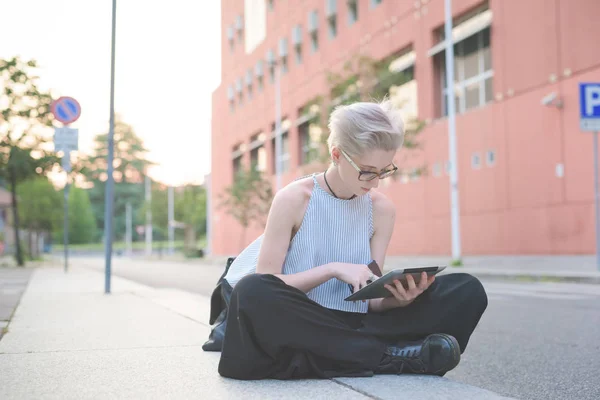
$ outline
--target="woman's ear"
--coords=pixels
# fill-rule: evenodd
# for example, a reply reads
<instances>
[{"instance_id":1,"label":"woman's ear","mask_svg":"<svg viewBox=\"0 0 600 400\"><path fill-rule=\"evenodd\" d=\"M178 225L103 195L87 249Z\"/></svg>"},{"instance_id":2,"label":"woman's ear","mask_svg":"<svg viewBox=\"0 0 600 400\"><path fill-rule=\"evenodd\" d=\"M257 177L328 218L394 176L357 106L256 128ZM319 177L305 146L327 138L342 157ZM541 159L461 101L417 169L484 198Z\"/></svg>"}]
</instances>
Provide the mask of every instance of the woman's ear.
<instances>
[{"instance_id":1,"label":"woman's ear","mask_svg":"<svg viewBox=\"0 0 600 400\"><path fill-rule=\"evenodd\" d=\"M335 167L338 163L339 164L340 155L341 155L340 151L337 147L333 146L331 150L331 158L334 165Z\"/></svg>"}]
</instances>

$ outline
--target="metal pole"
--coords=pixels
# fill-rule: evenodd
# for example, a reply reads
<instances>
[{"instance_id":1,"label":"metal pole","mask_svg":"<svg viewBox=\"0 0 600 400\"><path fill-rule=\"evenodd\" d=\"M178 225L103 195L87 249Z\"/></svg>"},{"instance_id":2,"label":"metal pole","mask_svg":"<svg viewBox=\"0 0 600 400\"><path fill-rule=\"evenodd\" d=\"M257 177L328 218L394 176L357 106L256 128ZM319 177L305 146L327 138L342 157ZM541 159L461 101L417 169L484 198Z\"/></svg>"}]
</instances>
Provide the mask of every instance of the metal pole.
<instances>
[{"instance_id":1,"label":"metal pole","mask_svg":"<svg viewBox=\"0 0 600 400\"><path fill-rule=\"evenodd\" d=\"M461 256L460 219L458 181L458 169L455 114L456 110L454 91L454 44L452 38L452 11L451 0L445 0L445 46L447 93L448 117L449 148L450 172L450 190L451 212L451 225L452 255L453 261L459 261Z\"/></svg>"},{"instance_id":2,"label":"metal pole","mask_svg":"<svg viewBox=\"0 0 600 400\"><path fill-rule=\"evenodd\" d=\"M69 209L68 205L69 191L68 172L66 172L67 178L66 184L64 190L64 230L63 234L64 244L64 272L66 273L68 270L68 255L69 231L68 233L69 227L69 215L68 217ZM64 155L67 157L69 153L68 152Z\"/></svg>"},{"instance_id":3,"label":"metal pole","mask_svg":"<svg viewBox=\"0 0 600 400\"><path fill-rule=\"evenodd\" d=\"M597 268L600 272L600 196L598 162L598 131L593 132L594 162L594 169L595 191L595 208L596 220L595 224L596 234L596 256Z\"/></svg>"},{"instance_id":4,"label":"metal pole","mask_svg":"<svg viewBox=\"0 0 600 400\"><path fill-rule=\"evenodd\" d=\"M276 154L275 161L276 183L276 190L281 189L281 179L282 167L281 163L282 149L281 114L281 99L280 78L281 72L276 62L274 62L275 76L275 140Z\"/></svg>"},{"instance_id":5,"label":"metal pole","mask_svg":"<svg viewBox=\"0 0 600 400\"><path fill-rule=\"evenodd\" d=\"M125 251L127 256L131 256L132 252L132 207L130 202L129 201L126 205L126 249Z\"/></svg>"},{"instance_id":6,"label":"metal pole","mask_svg":"<svg viewBox=\"0 0 600 400\"><path fill-rule=\"evenodd\" d=\"M104 228L105 242L105 293L110 293L111 277L112 238L113 226L113 188L114 184L113 171L114 145L114 94L115 72L115 47L116 25L116 0L112 1L112 27L111 50L111 69L110 104L110 116L108 142L107 175L105 198L105 224Z\"/></svg>"},{"instance_id":7,"label":"metal pole","mask_svg":"<svg viewBox=\"0 0 600 400\"><path fill-rule=\"evenodd\" d=\"M169 254L173 254L174 252L174 194L174 188L170 185L168 188L168 226Z\"/></svg>"},{"instance_id":8,"label":"metal pole","mask_svg":"<svg viewBox=\"0 0 600 400\"><path fill-rule=\"evenodd\" d=\"M147 206L146 213L146 226L145 230L146 252L146 256L151 256L152 252L152 222L151 199L151 180L149 176L147 176L145 181L146 185L145 190L145 198Z\"/></svg>"}]
</instances>

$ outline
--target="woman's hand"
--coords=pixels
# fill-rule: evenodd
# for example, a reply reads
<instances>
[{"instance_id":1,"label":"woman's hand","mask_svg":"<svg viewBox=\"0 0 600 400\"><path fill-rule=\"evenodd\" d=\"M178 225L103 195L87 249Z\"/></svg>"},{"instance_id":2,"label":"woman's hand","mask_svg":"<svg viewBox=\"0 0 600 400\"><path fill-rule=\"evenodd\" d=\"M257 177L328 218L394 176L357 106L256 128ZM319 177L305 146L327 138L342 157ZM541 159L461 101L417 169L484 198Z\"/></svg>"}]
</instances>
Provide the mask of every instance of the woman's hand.
<instances>
[{"instance_id":1,"label":"woman's hand","mask_svg":"<svg viewBox=\"0 0 600 400\"><path fill-rule=\"evenodd\" d=\"M366 264L337 263L331 263L330 266L333 272L333 276L340 280L353 286L353 292L355 292L367 285L367 281L372 279L373 274Z\"/></svg>"},{"instance_id":2,"label":"woman's hand","mask_svg":"<svg viewBox=\"0 0 600 400\"><path fill-rule=\"evenodd\" d=\"M399 280L394 280L394 285L388 284L384 285L393 295L399 307L405 306L411 303L435 281L435 276L428 277L426 273L422 272L420 280L417 285L411 274L407 275L406 279L408 288L405 288Z\"/></svg>"}]
</instances>

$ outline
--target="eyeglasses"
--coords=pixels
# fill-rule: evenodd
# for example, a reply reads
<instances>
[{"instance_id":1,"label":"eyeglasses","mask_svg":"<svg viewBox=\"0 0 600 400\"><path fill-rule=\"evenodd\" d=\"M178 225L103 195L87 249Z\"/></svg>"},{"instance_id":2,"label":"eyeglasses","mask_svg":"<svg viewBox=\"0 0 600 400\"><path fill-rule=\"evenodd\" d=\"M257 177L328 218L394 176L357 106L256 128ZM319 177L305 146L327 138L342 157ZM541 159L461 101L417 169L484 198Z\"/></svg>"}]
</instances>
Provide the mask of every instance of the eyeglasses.
<instances>
[{"instance_id":1,"label":"eyeglasses","mask_svg":"<svg viewBox=\"0 0 600 400\"><path fill-rule=\"evenodd\" d=\"M392 168L384 170L379 173L371 171L365 171L361 170L355 162L341 149L341 152L347 160L356 170L359 174L358 180L363 181L370 181L378 177L380 179L384 179L394 174L399 168L392 163Z\"/></svg>"}]
</instances>

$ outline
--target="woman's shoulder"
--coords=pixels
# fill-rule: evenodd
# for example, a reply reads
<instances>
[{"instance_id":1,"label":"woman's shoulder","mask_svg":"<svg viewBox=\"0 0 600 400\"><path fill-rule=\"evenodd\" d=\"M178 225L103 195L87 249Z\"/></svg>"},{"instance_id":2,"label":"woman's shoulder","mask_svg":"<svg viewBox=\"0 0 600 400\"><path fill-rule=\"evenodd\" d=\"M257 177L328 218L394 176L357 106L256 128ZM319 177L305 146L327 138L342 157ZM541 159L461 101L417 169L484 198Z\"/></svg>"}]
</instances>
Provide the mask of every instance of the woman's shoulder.
<instances>
[{"instance_id":1,"label":"woman's shoulder","mask_svg":"<svg viewBox=\"0 0 600 400\"><path fill-rule=\"evenodd\" d=\"M286 202L290 202L293 204L300 204L308 200L312 193L314 186L313 176L306 176L293 181L276 193L275 197Z\"/></svg>"},{"instance_id":2,"label":"woman's shoulder","mask_svg":"<svg viewBox=\"0 0 600 400\"><path fill-rule=\"evenodd\" d=\"M385 217L391 217L395 216L396 207L392 200L387 196L383 193L376 190L372 190L370 194L372 199L373 209L375 215L379 215Z\"/></svg>"},{"instance_id":3,"label":"woman's shoulder","mask_svg":"<svg viewBox=\"0 0 600 400\"><path fill-rule=\"evenodd\" d=\"M305 209L309 199L310 199L314 186L313 178L311 176L298 179L288 184L276 193L273 200L273 206L287 213L293 213L291 214L299 213Z\"/></svg>"}]
</instances>

